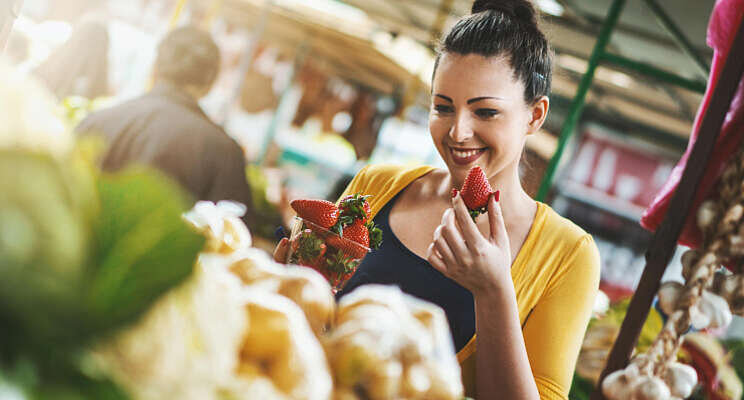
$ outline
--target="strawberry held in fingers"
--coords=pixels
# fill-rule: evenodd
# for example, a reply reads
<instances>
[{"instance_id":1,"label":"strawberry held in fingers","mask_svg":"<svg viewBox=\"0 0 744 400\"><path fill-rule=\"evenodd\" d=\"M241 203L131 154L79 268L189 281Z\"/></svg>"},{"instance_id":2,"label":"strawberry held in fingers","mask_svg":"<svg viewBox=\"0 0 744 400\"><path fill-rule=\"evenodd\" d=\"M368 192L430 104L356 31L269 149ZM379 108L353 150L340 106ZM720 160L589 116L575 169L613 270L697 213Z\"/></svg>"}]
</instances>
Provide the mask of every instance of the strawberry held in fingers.
<instances>
[{"instance_id":1,"label":"strawberry held in fingers","mask_svg":"<svg viewBox=\"0 0 744 400\"><path fill-rule=\"evenodd\" d=\"M334 203L324 200L301 199L291 201L290 205L297 213L299 217L318 225L323 228L328 229L335 225L338 221L340 212Z\"/></svg>"},{"instance_id":2,"label":"strawberry held in fingers","mask_svg":"<svg viewBox=\"0 0 744 400\"><path fill-rule=\"evenodd\" d=\"M479 166L474 166L469 172L459 193L468 209L474 221L479 215L487 212L487 206L490 196L494 195L497 202L499 199L499 191L493 191L485 174ZM453 198L458 193L453 188Z\"/></svg>"}]
</instances>

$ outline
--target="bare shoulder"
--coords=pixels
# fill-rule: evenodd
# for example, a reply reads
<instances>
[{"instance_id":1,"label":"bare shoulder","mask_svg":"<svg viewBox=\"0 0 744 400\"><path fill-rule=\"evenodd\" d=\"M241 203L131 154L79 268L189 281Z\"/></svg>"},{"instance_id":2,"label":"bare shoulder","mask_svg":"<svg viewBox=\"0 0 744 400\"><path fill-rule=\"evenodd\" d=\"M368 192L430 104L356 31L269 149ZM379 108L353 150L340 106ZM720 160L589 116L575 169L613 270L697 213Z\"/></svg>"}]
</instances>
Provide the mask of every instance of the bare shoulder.
<instances>
[{"instance_id":1,"label":"bare shoulder","mask_svg":"<svg viewBox=\"0 0 744 400\"><path fill-rule=\"evenodd\" d=\"M414 180L405 188L400 197L399 202L405 204L416 204L420 206L422 202L426 202L437 198L442 187L449 179L449 175L447 171L442 169L434 169L429 172Z\"/></svg>"}]
</instances>

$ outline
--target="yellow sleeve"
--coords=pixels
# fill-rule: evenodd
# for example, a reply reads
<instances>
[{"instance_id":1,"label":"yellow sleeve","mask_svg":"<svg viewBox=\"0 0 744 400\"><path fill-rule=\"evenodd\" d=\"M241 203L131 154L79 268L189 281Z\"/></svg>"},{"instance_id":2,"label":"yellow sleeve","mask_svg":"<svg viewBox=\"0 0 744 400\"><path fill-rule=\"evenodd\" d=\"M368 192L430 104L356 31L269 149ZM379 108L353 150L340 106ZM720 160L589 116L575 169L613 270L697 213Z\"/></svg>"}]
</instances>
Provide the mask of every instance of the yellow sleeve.
<instances>
[{"instance_id":1,"label":"yellow sleeve","mask_svg":"<svg viewBox=\"0 0 744 400\"><path fill-rule=\"evenodd\" d=\"M373 218L384 206L388 201L406 187L414 180L433 170L433 167L427 166L405 167L384 164L382 165L368 165L360 170L347 187L339 199L351 194L360 194L373 196L369 199L371 210L370 218Z\"/></svg>"},{"instance_id":2,"label":"yellow sleeve","mask_svg":"<svg viewBox=\"0 0 744 400\"><path fill-rule=\"evenodd\" d=\"M535 380L542 399L567 399L573 376L576 362L592 311L599 284L600 263L598 250L590 235L586 235L578 243L551 281L540 299L527 318L523 331L528 356Z\"/></svg>"}]
</instances>

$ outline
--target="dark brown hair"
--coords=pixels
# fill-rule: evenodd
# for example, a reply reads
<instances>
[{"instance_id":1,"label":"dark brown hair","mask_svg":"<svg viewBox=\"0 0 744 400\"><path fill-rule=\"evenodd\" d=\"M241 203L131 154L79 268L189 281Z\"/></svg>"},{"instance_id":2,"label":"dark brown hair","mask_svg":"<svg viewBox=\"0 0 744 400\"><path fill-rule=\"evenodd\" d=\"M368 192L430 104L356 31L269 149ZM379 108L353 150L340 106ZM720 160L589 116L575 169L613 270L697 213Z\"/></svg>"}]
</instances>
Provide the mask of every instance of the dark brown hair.
<instances>
[{"instance_id":1,"label":"dark brown hair","mask_svg":"<svg viewBox=\"0 0 744 400\"><path fill-rule=\"evenodd\" d=\"M158 46L155 64L158 79L164 79L178 86L192 85L199 86L210 86L218 75L220 64L220 50L208 32L192 26L185 26L176 29L171 32L162 40Z\"/></svg>"},{"instance_id":2,"label":"dark brown hair","mask_svg":"<svg viewBox=\"0 0 744 400\"><path fill-rule=\"evenodd\" d=\"M461 18L443 38L439 47L435 68L435 72L442 54L450 53L462 55L477 54L485 57L506 56L515 73L515 77L523 82L525 87L524 100L530 105L543 96L549 96L552 76L552 53L545 37L538 26L536 11L529 0L476 0L472 7L472 14Z\"/></svg>"}]
</instances>

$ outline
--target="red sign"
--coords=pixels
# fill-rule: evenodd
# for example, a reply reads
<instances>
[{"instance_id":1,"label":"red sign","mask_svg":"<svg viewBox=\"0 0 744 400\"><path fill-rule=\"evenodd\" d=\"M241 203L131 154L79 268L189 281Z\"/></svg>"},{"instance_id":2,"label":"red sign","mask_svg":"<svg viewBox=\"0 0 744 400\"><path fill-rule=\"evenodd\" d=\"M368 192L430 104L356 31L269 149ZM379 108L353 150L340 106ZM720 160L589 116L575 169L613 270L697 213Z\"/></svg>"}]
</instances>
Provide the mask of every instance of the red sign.
<instances>
[{"instance_id":1,"label":"red sign","mask_svg":"<svg viewBox=\"0 0 744 400\"><path fill-rule=\"evenodd\" d=\"M598 191L613 198L645 208L650 205L655 196L667 179L676 161L673 154L640 141L625 140L619 135L604 133L600 127L590 125L586 128L575 156L568 167L565 177L572 183Z\"/></svg>"}]
</instances>

